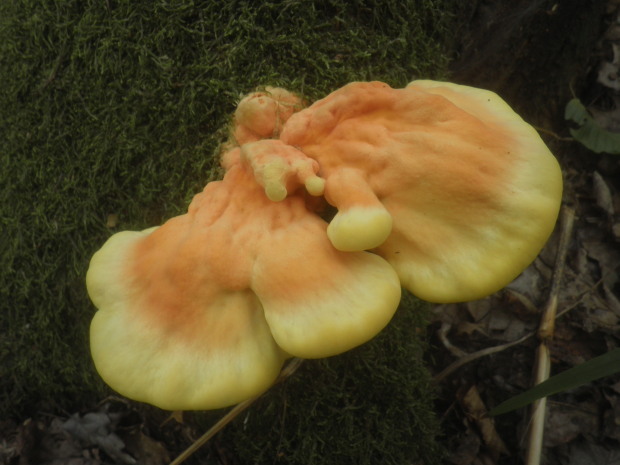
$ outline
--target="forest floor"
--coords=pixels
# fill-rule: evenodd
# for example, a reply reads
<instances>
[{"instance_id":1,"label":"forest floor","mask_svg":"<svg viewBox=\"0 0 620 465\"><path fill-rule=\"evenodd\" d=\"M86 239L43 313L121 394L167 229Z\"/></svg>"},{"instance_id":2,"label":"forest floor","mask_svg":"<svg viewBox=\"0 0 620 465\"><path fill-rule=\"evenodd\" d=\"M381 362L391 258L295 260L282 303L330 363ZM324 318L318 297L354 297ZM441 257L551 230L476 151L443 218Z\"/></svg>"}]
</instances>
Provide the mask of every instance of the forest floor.
<instances>
[{"instance_id":1,"label":"forest floor","mask_svg":"<svg viewBox=\"0 0 620 465\"><path fill-rule=\"evenodd\" d=\"M618 94L620 87L620 2L587 2L588 15L577 2L534 2L531 10L524 9L518 2L480 2L463 31L464 42L460 57L453 63L454 81L493 89L509 101L530 122L535 125L562 165L565 181L564 210L552 239L535 263L505 290L484 300L435 308L433 363L440 392L438 411L442 416L447 448L452 451L449 462L455 465L535 463L525 461L532 418L529 407L488 420L485 412L503 401L531 387L539 341L537 334L542 314L552 297L557 297L557 316L553 336L549 343L553 375L620 346L620 165L618 155L598 154L588 150L571 137L570 124L564 119L564 108L571 98L580 98L602 128L617 132L620 113ZM548 398L541 463L560 465L620 464L620 377L615 376ZM559 287L553 292L551 284L554 273L563 271ZM567 235L568 242L560 246L561 233ZM574 213L572 228L564 220ZM459 367L453 371L442 371L454 363Z\"/></svg>"}]
</instances>

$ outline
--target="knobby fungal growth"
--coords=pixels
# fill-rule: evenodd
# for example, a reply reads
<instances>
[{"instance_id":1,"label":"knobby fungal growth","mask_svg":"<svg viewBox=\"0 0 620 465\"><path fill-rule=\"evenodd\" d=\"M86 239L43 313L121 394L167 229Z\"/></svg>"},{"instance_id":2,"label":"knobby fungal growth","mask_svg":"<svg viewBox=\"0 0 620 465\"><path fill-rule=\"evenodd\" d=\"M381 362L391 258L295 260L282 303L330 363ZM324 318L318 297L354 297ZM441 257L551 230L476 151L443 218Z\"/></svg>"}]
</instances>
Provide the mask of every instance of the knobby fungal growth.
<instances>
[{"instance_id":1,"label":"knobby fungal growth","mask_svg":"<svg viewBox=\"0 0 620 465\"><path fill-rule=\"evenodd\" d=\"M493 92L442 82L416 80L400 90L379 82L353 82L311 105L284 89L270 87L248 95L239 103L221 161L226 173L222 180L210 183L192 200L187 213L146 231L117 233L93 256L86 279L89 294L97 309L91 325L91 349L96 368L107 383L123 395L167 409L211 409L230 405L261 393L273 383L287 357L317 358L335 355L368 341L387 325L398 306L402 287L431 302L453 302L480 298L498 290L515 278L537 255L554 228L561 201L562 184L560 167L537 133ZM328 205L338 210L329 223L321 216Z\"/></svg>"}]
</instances>

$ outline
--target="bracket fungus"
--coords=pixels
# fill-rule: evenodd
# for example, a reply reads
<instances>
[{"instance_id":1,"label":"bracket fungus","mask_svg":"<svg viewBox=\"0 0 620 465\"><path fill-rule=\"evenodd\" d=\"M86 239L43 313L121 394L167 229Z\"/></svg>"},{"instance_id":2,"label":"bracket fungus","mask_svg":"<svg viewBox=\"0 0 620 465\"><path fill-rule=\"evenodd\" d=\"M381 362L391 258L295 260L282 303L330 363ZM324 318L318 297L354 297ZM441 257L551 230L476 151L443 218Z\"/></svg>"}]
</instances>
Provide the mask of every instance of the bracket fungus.
<instances>
[{"instance_id":1,"label":"bracket fungus","mask_svg":"<svg viewBox=\"0 0 620 465\"><path fill-rule=\"evenodd\" d=\"M326 235L326 223L318 216L308 211L302 196L290 196L277 203L268 198L248 167L239 161L231 164L222 181L211 182L192 201L186 214L173 218L160 227L138 232L120 232L111 237L93 257L86 277L88 292L98 310L91 324L91 351L97 370L107 383L125 396L172 410L213 409L236 403L261 393L273 383L287 357L317 358L338 354L371 339L390 321L402 295L399 279L391 266L379 256L365 251L347 253L334 249Z\"/></svg>"},{"instance_id":2,"label":"bracket fungus","mask_svg":"<svg viewBox=\"0 0 620 465\"><path fill-rule=\"evenodd\" d=\"M493 92L436 81L414 81L402 90L377 82L353 82L304 109L304 101L284 89L270 88L248 95L239 103L221 161L226 173L221 181L211 182L193 199L186 214L171 219L162 226L140 231L114 234L92 258L86 279L88 292L97 309L91 325L91 349L96 368L110 386L127 397L175 410L220 408L257 395L272 385L287 357L315 358L339 354L371 339L388 324L398 305L402 286L424 299L442 303L480 298L504 287L534 259L553 230L560 206L562 185L560 166L535 131ZM326 202L338 210L329 223L321 215Z\"/></svg>"},{"instance_id":3,"label":"bracket fungus","mask_svg":"<svg viewBox=\"0 0 620 465\"><path fill-rule=\"evenodd\" d=\"M533 128L525 122L495 93L466 86L434 81L414 81L404 89L394 89L381 82L349 84L289 118L280 136L282 142L296 147L320 165L319 175L325 179L325 199L339 210L328 227L329 238L337 249L347 251L372 249L391 263L397 271L404 287L422 299L437 302L451 302L477 299L497 291L515 278L537 255L553 230L561 204L562 176L557 161Z\"/></svg>"}]
</instances>

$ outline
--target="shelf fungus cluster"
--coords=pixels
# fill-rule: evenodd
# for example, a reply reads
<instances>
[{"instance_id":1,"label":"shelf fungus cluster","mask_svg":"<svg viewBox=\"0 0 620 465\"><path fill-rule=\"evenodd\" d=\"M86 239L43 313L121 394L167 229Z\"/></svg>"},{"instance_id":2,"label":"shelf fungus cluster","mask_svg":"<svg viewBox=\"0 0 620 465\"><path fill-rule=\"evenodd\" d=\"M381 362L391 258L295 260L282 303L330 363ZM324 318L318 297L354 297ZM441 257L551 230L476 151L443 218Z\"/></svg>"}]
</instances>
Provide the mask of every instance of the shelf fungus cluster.
<instances>
[{"instance_id":1,"label":"shelf fungus cluster","mask_svg":"<svg viewBox=\"0 0 620 465\"><path fill-rule=\"evenodd\" d=\"M477 299L499 290L516 277L537 255L553 230L561 203L562 183L559 165L534 129L493 92L449 83L422 80L397 90L381 82L354 82L309 105L285 89L270 88L250 94L240 101L221 161L226 174L194 197L186 214L171 219L162 226L136 232L115 233L92 258L86 280L89 294L97 309L91 325L91 351L98 372L111 387L130 398L174 410L211 409L230 405L262 393L273 383L287 357L316 358L338 354L370 340L387 325L397 308L403 287L430 302L453 302Z\"/></svg>"}]
</instances>

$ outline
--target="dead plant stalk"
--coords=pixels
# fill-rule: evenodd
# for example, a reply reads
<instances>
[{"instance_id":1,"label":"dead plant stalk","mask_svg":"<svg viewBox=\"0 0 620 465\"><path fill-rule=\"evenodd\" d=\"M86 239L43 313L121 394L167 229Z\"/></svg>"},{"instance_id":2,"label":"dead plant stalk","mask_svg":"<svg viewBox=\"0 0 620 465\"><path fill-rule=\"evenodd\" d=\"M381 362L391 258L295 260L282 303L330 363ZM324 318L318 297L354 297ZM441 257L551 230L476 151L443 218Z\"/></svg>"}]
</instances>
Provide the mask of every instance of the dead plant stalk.
<instances>
[{"instance_id":1,"label":"dead plant stalk","mask_svg":"<svg viewBox=\"0 0 620 465\"><path fill-rule=\"evenodd\" d=\"M549 343L553 339L561 282L565 264L567 251L572 233L575 213L571 207L563 206L561 214L560 237L548 299L543 312L537 335L540 342L537 351L533 385L539 384L549 378L551 365ZM541 461L544 433L544 428L546 409L546 397L532 403L529 426L527 434L526 465L539 465Z\"/></svg>"}]
</instances>

